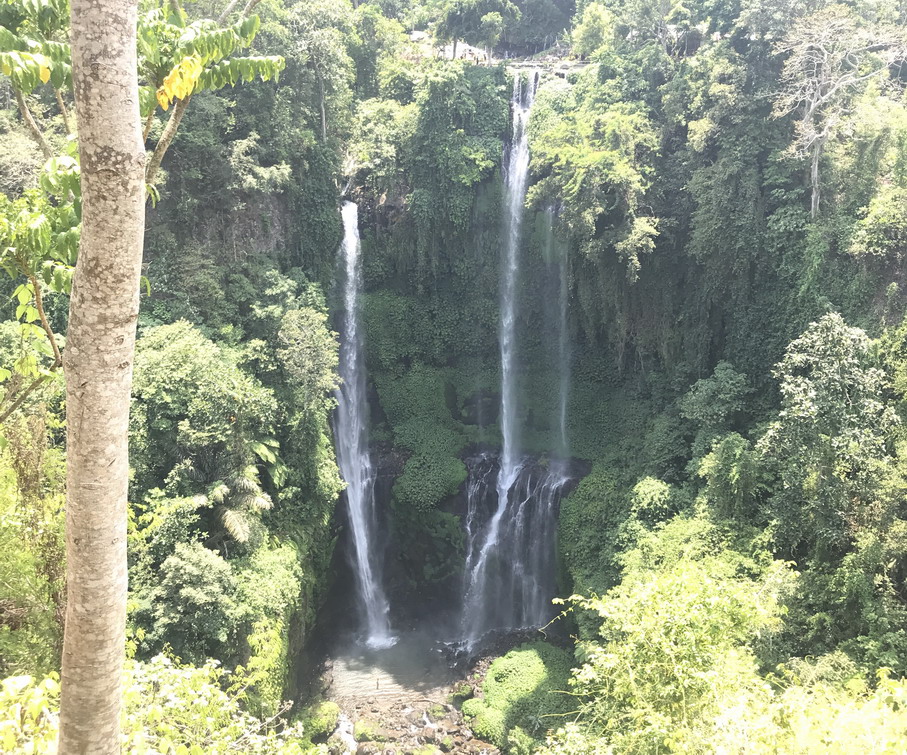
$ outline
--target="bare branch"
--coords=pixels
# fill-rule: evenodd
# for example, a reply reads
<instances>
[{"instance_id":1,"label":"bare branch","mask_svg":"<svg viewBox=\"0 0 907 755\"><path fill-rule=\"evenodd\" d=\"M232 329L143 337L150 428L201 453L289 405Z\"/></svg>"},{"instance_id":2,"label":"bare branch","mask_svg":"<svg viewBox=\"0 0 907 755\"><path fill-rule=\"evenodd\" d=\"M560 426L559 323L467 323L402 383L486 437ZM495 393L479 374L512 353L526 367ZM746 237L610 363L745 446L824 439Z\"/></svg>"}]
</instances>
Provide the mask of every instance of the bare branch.
<instances>
[{"instance_id":1,"label":"bare branch","mask_svg":"<svg viewBox=\"0 0 907 755\"><path fill-rule=\"evenodd\" d=\"M186 98L175 101L170 117L158 143L147 165L145 180L147 184L153 185L164 156L175 136L190 99Z\"/></svg>"},{"instance_id":2,"label":"bare branch","mask_svg":"<svg viewBox=\"0 0 907 755\"><path fill-rule=\"evenodd\" d=\"M61 90L56 88L54 90L59 110L62 116L67 135L74 133L72 127L69 114L69 111L67 107Z\"/></svg>"},{"instance_id":3,"label":"bare branch","mask_svg":"<svg viewBox=\"0 0 907 755\"><path fill-rule=\"evenodd\" d=\"M13 88L17 104L21 115L31 135L43 153L45 160L49 160L53 154L52 150L27 105L21 92L17 89Z\"/></svg>"},{"instance_id":4,"label":"bare branch","mask_svg":"<svg viewBox=\"0 0 907 755\"><path fill-rule=\"evenodd\" d=\"M230 15L240 3L240 0L230 0L229 4L226 7L217 19L218 25L223 25L229 17Z\"/></svg>"}]
</instances>

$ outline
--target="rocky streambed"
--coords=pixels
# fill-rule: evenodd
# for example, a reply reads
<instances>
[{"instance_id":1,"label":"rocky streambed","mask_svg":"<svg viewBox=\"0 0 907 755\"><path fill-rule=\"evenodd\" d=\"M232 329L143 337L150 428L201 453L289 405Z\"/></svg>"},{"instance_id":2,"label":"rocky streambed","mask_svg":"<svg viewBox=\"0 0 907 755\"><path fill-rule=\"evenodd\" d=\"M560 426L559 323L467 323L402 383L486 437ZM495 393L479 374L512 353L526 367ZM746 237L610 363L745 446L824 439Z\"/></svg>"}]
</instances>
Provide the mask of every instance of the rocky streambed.
<instances>
[{"instance_id":1,"label":"rocky streambed","mask_svg":"<svg viewBox=\"0 0 907 755\"><path fill-rule=\"evenodd\" d=\"M456 661L446 649L417 632L400 637L392 648L372 649L355 644L338 647L324 662L320 682L323 697L332 708L337 724L323 734L331 755L437 755L449 753L468 755L498 755L497 747L476 737L460 710L462 702L481 693L481 684L490 663L499 648L480 658Z\"/></svg>"}]
</instances>

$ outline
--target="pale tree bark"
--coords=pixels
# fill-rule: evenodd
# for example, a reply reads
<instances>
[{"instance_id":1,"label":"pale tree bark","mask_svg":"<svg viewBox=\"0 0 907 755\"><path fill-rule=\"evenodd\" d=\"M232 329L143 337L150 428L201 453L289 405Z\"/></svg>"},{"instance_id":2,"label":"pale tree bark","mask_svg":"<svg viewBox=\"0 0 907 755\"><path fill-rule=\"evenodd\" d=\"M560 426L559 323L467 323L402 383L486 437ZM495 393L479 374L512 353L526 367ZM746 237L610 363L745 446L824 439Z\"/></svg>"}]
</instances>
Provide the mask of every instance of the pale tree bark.
<instances>
[{"instance_id":1,"label":"pale tree bark","mask_svg":"<svg viewBox=\"0 0 907 755\"><path fill-rule=\"evenodd\" d=\"M64 361L67 417L67 491L66 508L67 600L62 673L59 752L63 755L120 753L121 676L124 657L127 578L126 545L128 462L127 432L139 291L145 208L144 166L145 154L141 139L136 56L137 0L72 0L72 48L75 107L78 121L83 206L80 252L75 273Z\"/></svg>"},{"instance_id":2,"label":"pale tree bark","mask_svg":"<svg viewBox=\"0 0 907 755\"><path fill-rule=\"evenodd\" d=\"M881 26L877 28L862 26L853 11L841 5L831 5L801 20L776 47L776 52L786 56L780 79L782 87L775 100L775 116L798 114L795 139L789 150L792 155L810 160L809 176L811 191L811 217L819 214L821 197L820 168L824 150L839 124L850 111L850 101L870 79L887 76L892 66L907 59L907 42L899 30Z\"/></svg>"}]
</instances>

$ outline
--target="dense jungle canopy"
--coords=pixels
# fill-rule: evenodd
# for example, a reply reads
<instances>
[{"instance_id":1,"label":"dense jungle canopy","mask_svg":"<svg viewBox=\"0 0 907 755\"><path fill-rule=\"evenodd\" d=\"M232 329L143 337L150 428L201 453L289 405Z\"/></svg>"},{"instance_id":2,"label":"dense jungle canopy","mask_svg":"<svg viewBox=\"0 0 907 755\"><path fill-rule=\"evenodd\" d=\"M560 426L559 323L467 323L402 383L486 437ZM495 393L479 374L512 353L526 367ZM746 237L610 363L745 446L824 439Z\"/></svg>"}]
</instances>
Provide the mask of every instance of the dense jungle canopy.
<instances>
[{"instance_id":1,"label":"dense jungle canopy","mask_svg":"<svg viewBox=\"0 0 907 755\"><path fill-rule=\"evenodd\" d=\"M619 753L901 753L907 751L907 4L904 0L388 0L141 0L137 27L138 91L148 199L129 429L128 594L120 744L129 753L492 753L564 755ZM56 753L66 590L66 342L83 207L67 0L0 0L0 669L0 752ZM315 677L317 640L359 627L362 595L350 474L338 467L338 429L351 292L355 292L368 466L376 513L366 522L392 627L431 627L440 641L477 584L496 583L510 601L531 556L544 572L546 622L488 623L496 638L433 713L397 738L371 728ZM488 513L517 494L504 484L512 426L519 440L519 473L533 502L556 470L567 469L550 496L548 539L520 541L522 521ZM526 148L524 193L514 193L516 144ZM496 476L476 514L472 506L483 468ZM359 290L341 258L352 250L354 228ZM345 228L342 203L354 201L359 213ZM445 740L436 718L461 721Z\"/></svg>"}]
</instances>

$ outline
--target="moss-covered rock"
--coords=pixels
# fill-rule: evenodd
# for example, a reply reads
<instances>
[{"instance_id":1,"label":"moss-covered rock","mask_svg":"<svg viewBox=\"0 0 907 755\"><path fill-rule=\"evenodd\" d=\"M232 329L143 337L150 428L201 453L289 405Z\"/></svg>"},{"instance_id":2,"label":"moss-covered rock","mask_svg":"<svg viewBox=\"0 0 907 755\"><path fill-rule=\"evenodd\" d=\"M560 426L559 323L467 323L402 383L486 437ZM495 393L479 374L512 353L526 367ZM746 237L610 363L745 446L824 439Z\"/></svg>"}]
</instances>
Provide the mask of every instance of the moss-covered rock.
<instances>
[{"instance_id":1,"label":"moss-covered rock","mask_svg":"<svg viewBox=\"0 0 907 755\"><path fill-rule=\"evenodd\" d=\"M335 702L322 700L312 704L305 709L300 717L306 734L311 741L315 742L324 740L334 732L338 724L340 709Z\"/></svg>"},{"instance_id":2,"label":"moss-covered rock","mask_svg":"<svg viewBox=\"0 0 907 755\"><path fill-rule=\"evenodd\" d=\"M492 662L482 687L483 697L465 701L462 709L477 736L486 739L510 752L530 752L535 743L543 739L547 728L557 722L556 714L568 712L570 705L569 698L560 692L566 689L571 665L571 655L566 651L542 641L523 645Z\"/></svg>"},{"instance_id":3,"label":"moss-covered rock","mask_svg":"<svg viewBox=\"0 0 907 755\"><path fill-rule=\"evenodd\" d=\"M388 737L380 725L376 722L366 719L360 719L354 723L354 737L357 742L384 742L388 741Z\"/></svg>"},{"instance_id":4,"label":"moss-covered rock","mask_svg":"<svg viewBox=\"0 0 907 755\"><path fill-rule=\"evenodd\" d=\"M473 686L466 682L462 682L454 687L448 700L455 706L460 706L466 701L474 697L475 692L474 691Z\"/></svg>"}]
</instances>

